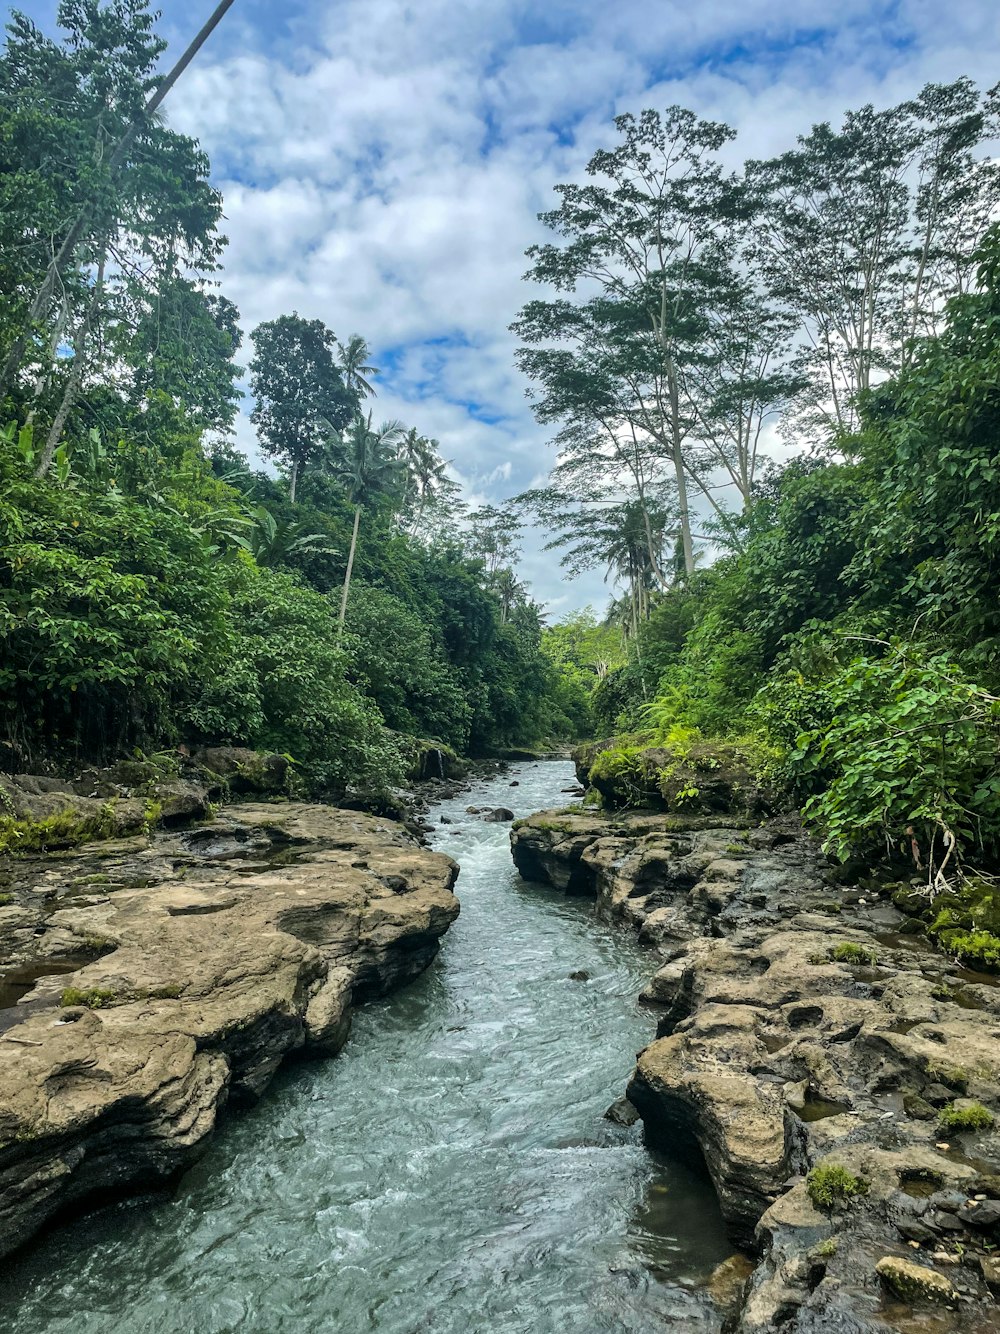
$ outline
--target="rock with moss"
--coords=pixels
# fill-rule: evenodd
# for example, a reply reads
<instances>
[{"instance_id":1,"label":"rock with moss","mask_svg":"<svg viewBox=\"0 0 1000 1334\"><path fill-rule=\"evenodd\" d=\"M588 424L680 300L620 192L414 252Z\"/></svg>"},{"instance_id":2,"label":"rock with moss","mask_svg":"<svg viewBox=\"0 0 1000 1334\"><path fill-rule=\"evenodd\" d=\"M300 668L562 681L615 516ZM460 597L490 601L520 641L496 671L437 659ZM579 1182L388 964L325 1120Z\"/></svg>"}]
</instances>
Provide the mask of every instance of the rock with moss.
<instances>
[{"instance_id":1,"label":"rock with moss","mask_svg":"<svg viewBox=\"0 0 1000 1334\"><path fill-rule=\"evenodd\" d=\"M209 773L222 779L230 792L241 794L269 795L288 793L292 763L287 755L270 752L260 752L245 748L229 746L204 747L193 755L195 762Z\"/></svg>"},{"instance_id":2,"label":"rock with moss","mask_svg":"<svg viewBox=\"0 0 1000 1334\"><path fill-rule=\"evenodd\" d=\"M780 803L776 791L763 777L760 759L750 747L722 741L707 742L698 738L666 747L625 738L594 752L585 752L589 763L585 779L600 795L608 808L640 807L695 814L744 813L758 818L774 811Z\"/></svg>"},{"instance_id":3,"label":"rock with moss","mask_svg":"<svg viewBox=\"0 0 1000 1334\"><path fill-rule=\"evenodd\" d=\"M857 1176L841 1164L835 1163L821 1163L811 1169L806 1178L806 1186L810 1199L817 1208L828 1210L848 1203L853 1199L867 1195L869 1190L869 1184L864 1178Z\"/></svg>"},{"instance_id":4,"label":"rock with moss","mask_svg":"<svg viewBox=\"0 0 1000 1334\"><path fill-rule=\"evenodd\" d=\"M985 1131L993 1128L995 1121L993 1114L981 1103L971 1099L958 1099L941 1109L938 1114L938 1126L942 1133L950 1134Z\"/></svg>"},{"instance_id":5,"label":"rock with moss","mask_svg":"<svg viewBox=\"0 0 1000 1334\"><path fill-rule=\"evenodd\" d=\"M429 780L458 781L467 775L469 766L451 747L439 741L400 736L398 740L404 755L407 779L413 782L425 782Z\"/></svg>"},{"instance_id":6,"label":"rock with moss","mask_svg":"<svg viewBox=\"0 0 1000 1334\"><path fill-rule=\"evenodd\" d=\"M900 1256L886 1256L875 1265L876 1272L889 1289L902 1300L912 1305L927 1303L956 1305L960 1299L957 1290L949 1279L935 1270Z\"/></svg>"}]
</instances>

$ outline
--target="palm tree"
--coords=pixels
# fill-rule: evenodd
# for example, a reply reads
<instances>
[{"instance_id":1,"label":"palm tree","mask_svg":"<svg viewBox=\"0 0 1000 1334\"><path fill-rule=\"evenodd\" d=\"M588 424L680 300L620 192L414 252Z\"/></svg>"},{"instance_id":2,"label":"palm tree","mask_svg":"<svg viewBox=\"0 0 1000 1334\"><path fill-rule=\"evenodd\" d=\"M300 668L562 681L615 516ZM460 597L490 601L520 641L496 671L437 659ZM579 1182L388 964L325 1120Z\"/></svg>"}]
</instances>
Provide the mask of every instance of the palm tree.
<instances>
[{"instance_id":1,"label":"palm tree","mask_svg":"<svg viewBox=\"0 0 1000 1334\"><path fill-rule=\"evenodd\" d=\"M399 421L384 422L374 430L370 412L367 418L359 415L346 433L338 451L330 458L329 472L342 486L355 509L353 529L342 595L338 624L338 638L342 633L345 619L362 510L370 507L381 497L398 494L403 479L405 465L397 451L406 429Z\"/></svg>"},{"instance_id":2,"label":"palm tree","mask_svg":"<svg viewBox=\"0 0 1000 1334\"><path fill-rule=\"evenodd\" d=\"M412 511L409 517L409 531L411 536L415 536L420 527L426 505L447 480L446 473L447 462L440 457L438 441L421 436L415 428L411 428L402 439L400 452L407 471L406 487L407 491L405 509Z\"/></svg>"},{"instance_id":3,"label":"palm tree","mask_svg":"<svg viewBox=\"0 0 1000 1334\"><path fill-rule=\"evenodd\" d=\"M368 377L380 374L379 369L367 362L371 354L366 340L360 334L352 334L346 344L338 343L340 358L339 367L345 384L357 397L359 403L369 396L375 396L375 390Z\"/></svg>"}]
</instances>

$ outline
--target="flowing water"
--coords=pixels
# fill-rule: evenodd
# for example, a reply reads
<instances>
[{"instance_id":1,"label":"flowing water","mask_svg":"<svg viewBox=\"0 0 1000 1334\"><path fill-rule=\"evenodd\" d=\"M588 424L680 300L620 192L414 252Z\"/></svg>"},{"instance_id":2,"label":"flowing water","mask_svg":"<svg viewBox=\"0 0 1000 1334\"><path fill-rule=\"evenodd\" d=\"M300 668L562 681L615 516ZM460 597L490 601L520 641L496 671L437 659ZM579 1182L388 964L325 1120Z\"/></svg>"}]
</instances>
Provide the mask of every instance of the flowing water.
<instances>
[{"instance_id":1,"label":"flowing water","mask_svg":"<svg viewBox=\"0 0 1000 1334\"><path fill-rule=\"evenodd\" d=\"M528 1334L717 1329L717 1321L698 1285L729 1252L712 1192L703 1180L645 1150L637 1130L623 1131L602 1117L623 1090L636 1051L652 1037L653 1021L634 1001L656 962L625 935L595 921L592 904L521 882L511 863L507 827L465 814L466 805L508 805L520 815L560 803L574 773L566 762L520 764L436 809L435 845L459 860L462 912L431 969L408 989L358 1012L349 1044L336 1060L288 1066L255 1109L227 1119L208 1153L169 1197L137 1200L91 1213L51 1231L0 1280L0 1323L12 1334L205 1334L278 1332Z\"/></svg>"}]
</instances>

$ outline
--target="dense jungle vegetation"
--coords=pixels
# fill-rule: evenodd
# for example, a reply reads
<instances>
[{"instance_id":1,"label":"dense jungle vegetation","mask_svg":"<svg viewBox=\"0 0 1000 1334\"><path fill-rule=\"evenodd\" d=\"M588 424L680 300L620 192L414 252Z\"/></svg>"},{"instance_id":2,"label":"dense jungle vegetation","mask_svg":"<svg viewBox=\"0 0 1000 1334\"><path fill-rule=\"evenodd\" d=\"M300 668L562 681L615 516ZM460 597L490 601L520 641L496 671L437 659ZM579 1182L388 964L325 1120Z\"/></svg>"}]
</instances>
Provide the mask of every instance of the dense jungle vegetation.
<instances>
[{"instance_id":1,"label":"dense jungle vegetation","mask_svg":"<svg viewBox=\"0 0 1000 1334\"><path fill-rule=\"evenodd\" d=\"M890 853L943 884L961 866L994 862L1000 849L998 546L1000 539L1000 174L988 151L1000 132L1000 94L961 78L886 109L864 108L808 130L781 156L732 168L734 131L680 108L618 117L614 144L593 155L585 182L561 185L527 278L540 286L513 324L539 422L551 426L556 452L550 485L519 497L517 511L465 508L435 440L375 414L377 377L363 333L337 338L324 322L286 312L242 337L238 311L222 292L222 203L200 146L145 109L163 47L143 0L64 0L55 40L15 13L0 61L0 617L0 727L9 765L226 741L285 751L321 786L385 786L400 778L417 737L478 754L547 739L614 734L625 767L651 739L683 752L695 739L726 738L802 805L840 856ZM603 569L617 593L606 616L587 609L549 626L515 572L523 523L547 525L569 573ZM253 472L231 443L245 365L260 448L274 473ZM992 910L981 906L962 922L977 930Z\"/></svg>"},{"instance_id":2,"label":"dense jungle vegetation","mask_svg":"<svg viewBox=\"0 0 1000 1334\"><path fill-rule=\"evenodd\" d=\"M260 448L276 465L277 477L253 471L231 444L242 372L239 312L220 290L222 201L199 145L144 110L163 47L143 0L61 3L57 41L15 12L0 63L0 424L0 634L0 726L8 764L23 770L45 758L97 761L133 750L226 741L290 753L310 780L337 791L351 784L381 788L399 779L413 750L406 736L437 740L461 752L484 753L574 730L558 702L558 671L541 649L541 611L516 577L519 523L491 506L467 513L435 442L397 421L379 422L373 408L377 373L362 335L339 340L323 322L288 313L259 326L244 349Z\"/></svg>"},{"instance_id":3,"label":"dense jungle vegetation","mask_svg":"<svg viewBox=\"0 0 1000 1334\"><path fill-rule=\"evenodd\" d=\"M679 108L617 119L618 144L591 159L588 184L559 185L560 205L544 218L553 238L530 252L532 278L548 290L525 306L516 324L540 422L553 423L559 454L550 486L520 500L551 527L568 569L609 568L625 589L609 615L625 637L626 655L591 679L591 702L600 734L618 736L613 762L621 773L642 765L642 746L666 742L679 754L707 737L728 739L801 804L837 854L895 857L938 893L969 865L994 866L1000 847L1000 606L1000 175L987 150L998 134L999 95L960 79L891 109L848 112L841 127L815 126L781 157L730 171L723 156L734 132ZM968 905L939 913L938 928L1000 929L1000 904L978 879Z\"/></svg>"}]
</instances>

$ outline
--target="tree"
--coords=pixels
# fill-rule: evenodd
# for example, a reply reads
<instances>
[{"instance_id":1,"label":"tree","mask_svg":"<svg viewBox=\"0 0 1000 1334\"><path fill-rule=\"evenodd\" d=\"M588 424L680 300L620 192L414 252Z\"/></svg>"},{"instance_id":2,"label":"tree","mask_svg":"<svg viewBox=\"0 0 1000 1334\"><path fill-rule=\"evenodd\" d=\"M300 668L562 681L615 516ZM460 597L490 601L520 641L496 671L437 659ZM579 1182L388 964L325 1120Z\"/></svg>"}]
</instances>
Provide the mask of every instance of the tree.
<instances>
[{"instance_id":1,"label":"tree","mask_svg":"<svg viewBox=\"0 0 1000 1334\"><path fill-rule=\"evenodd\" d=\"M289 467L289 495L294 504L299 477L325 441L348 425L356 407L356 398L346 385L333 359L334 335L320 320L307 320L294 312L258 326L251 335L256 351L250 365L251 389L256 401L250 419L255 423L264 453Z\"/></svg>"},{"instance_id":2,"label":"tree","mask_svg":"<svg viewBox=\"0 0 1000 1334\"><path fill-rule=\"evenodd\" d=\"M700 120L684 108L670 107L663 116L651 110L616 117L620 146L594 154L587 173L606 184L557 186L562 205L541 218L563 241L529 248L530 278L570 293L596 291L598 295L585 302L589 326L604 328L607 354L594 369L581 365L572 355L562 370L592 380L595 400L606 410L601 424L617 435L627 424L665 452L673 469L686 572L695 570L687 481L700 475L684 452L692 421L685 403L685 372L700 353L703 309L719 268L728 262L732 248L731 223L740 215L744 200L734 177L723 170L716 155L735 132L721 123ZM513 327L534 342L540 338L539 302Z\"/></svg>"},{"instance_id":3,"label":"tree","mask_svg":"<svg viewBox=\"0 0 1000 1334\"><path fill-rule=\"evenodd\" d=\"M16 383L18 373L30 368L35 377L32 412L52 378L56 355L67 330L75 354L38 468L45 473L87 371L97 313L111 286L124 292L153 285L165 276L213 268L223 241L215 232L222 200L207 182L208 164L194 142L161 127L154 116L159 105L233 0L220 4L170 72L158 81L153 71L165 44L154 35L146 0L122 0L111 6L63 2L56 17L68 35L62 46L45 38L29 21L15 12L0 69L1 166L6 145L16 146L8 178L15 225L27 201L44 201L16 240L16 274L10 286L9 334L0 383L0 396Z\"/></svg>"},{"instance_id":4,"label":"tree","mask_svg":"<svg viewBox=\"0 0 1000 1334\"><path fill-rule=\"evenodd\" d=\"M360 334L352 334L345 345L338 342L337 346L340 359L339 368L345 384L361 403L367 396L375 396L375 389L368 377L380 374L378 368L367 363L371 351L365 339Z\"/></svg>"},{"instance_id":5,"label":"tree","mask_svg":"<svg viewBox=\"0 0 1000 1334\"><path fill-rule=\"evenodd\" d=\"M403 481L404 465L396 452L406 430L399 421L388 421L373 430L371 414L367 417L357 416L346 434L340 452L333 454L330 464L331 473L342 486L354 510L353 528L341 599L337 635L343 632L362 511L375 505L380 499L398 496Z\"/></svg>"},{"instance_id":6,"label":"tree","mask_svg":"<svg viewBox=\"0 0 1000 1334\"><path fill-rule=\"evenodd\" d=\"M155 394L163 395L184 412L194 429L224 433L233 424L241 394L235 383L241 369L232 362L242 340L237 307L223 296L207 292L198 284L180 276L167 278L140 314L127 351L127 361L132 373L130 399L136 411Z\"/></svg>"},{"instance_id":7,"label":"tree","mask_svg":"<svg viewBox=\"0 0 1000 1334\"><path fill-rule=\"evenodd\" d=\"M976 158L977 147L997 134L997 89L982 98L970 80L962 78L949 85L927 85L915 99L881 111L869 105L847 113L839 130L824 122L799 138L797 147L769 161L747 163L747 179L763 209L763 225L756 229L752 254L777 296L801 321L803 338L797 364L810 383L797 422L816 437L842 436L857 429L859 397L905 364L913 336L939 328L946 297L966 289L974 273L973 255L1000 200L1000 174L995 164Z\"/></svg>"},{"instance_id":8,"label":"tree","mask_svg":"<svg viewBox=\"0 0 1000 1334\"><path fill-rule=\"evenodd\" d=\"M499 569L514 563L520 553L519 536L523 526L516 514L485 504L468 515L468 550L473 557L483 561L488 576L495 576Z\"/></svg>"}]
</instances>

